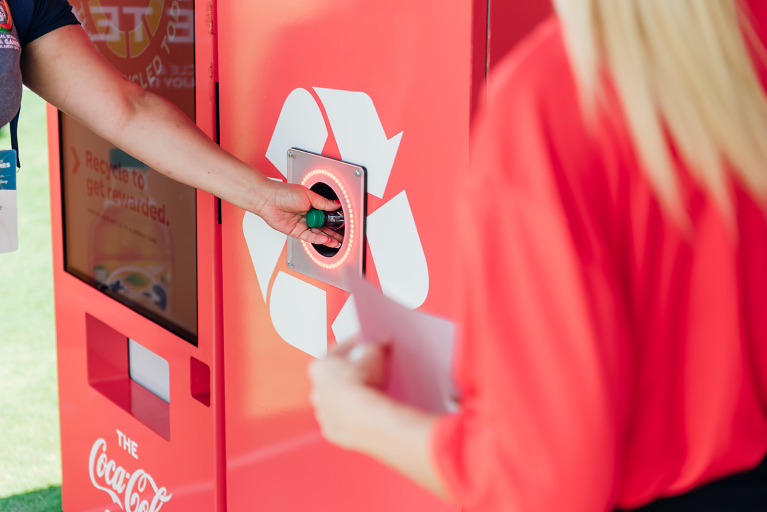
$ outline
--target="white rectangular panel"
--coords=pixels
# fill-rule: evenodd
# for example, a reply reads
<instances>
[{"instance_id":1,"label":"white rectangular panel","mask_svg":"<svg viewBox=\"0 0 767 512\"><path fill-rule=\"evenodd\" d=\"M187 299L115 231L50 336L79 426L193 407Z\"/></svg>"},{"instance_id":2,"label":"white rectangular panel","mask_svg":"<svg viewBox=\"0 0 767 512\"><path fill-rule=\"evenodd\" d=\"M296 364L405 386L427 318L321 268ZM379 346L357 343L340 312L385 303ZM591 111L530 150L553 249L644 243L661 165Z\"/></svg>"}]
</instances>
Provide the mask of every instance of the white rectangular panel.
<instances>
[{"instance_id":1,"label":"white rectangular panel","mask_svg":"<svg viewBox=\"0 0 767 512\"><path fill-rule=\"evenodd\" d=\"M169 365L166 360L133 340L129 338L129 374L131 379L157 396L167 403L170 403L169 374Z\"/></svg>"}]
</instances>

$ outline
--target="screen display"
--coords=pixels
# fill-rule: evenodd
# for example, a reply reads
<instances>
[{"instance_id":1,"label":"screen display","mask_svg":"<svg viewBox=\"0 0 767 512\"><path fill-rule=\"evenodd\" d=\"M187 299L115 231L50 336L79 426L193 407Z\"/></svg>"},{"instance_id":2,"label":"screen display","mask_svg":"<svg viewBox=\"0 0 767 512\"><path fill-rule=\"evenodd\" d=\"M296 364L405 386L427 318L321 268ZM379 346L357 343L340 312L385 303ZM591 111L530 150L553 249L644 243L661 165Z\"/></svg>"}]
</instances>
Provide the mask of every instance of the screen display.
<instances>
[{"instance_id":1,"label":"screen display","mask_svg":"<svg viewBox=\"0 0 767 512\"><path fill-rule=\"evenodd\" d=\"M64 212L65 262L67 271L195 345L197 335L196 189L171 180L97 136L82 124L62 113L60 117L61 161ZM194 121L195 114L194 17L193 0L70 0L73 10L96 47L119 72L136 84L173 102Z\"/></svg>"}]
</instances>

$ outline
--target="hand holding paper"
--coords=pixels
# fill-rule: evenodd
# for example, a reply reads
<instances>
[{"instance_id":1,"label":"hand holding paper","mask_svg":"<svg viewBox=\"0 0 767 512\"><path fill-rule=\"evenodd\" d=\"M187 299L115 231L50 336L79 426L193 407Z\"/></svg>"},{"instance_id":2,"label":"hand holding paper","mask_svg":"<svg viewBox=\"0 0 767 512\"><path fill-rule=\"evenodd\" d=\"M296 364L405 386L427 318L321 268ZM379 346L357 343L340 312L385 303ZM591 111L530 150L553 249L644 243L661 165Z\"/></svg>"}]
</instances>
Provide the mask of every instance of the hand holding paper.
<instances>
[{"instance_id":1,"label":"hand holding paper","mask_svg":"<svg viewBox=\"0 0 767 512\"><path fill-rule=\"evenodd\" d=\"M386 297L362 277L349 273L346 278L355 301L363 343L373 343L386 340L391 343L388 372L385 387L386 394L395 399L434 413L453 412L456 407L455 398L457 394L450 374L454 349L455 327L453 323L443 319L407 308Z\"/></svg>"},{"instance_id":2,"label":"hand holding paper","mask_svg":"<svg viewBox=\"0 0 767 512\"><path fill-rule=\"evenodd\" d=\"M456 330L451 322L422 313L410 310L387 298L361 276L346 274L346 282L354 296L361 333L361 344L345 344L335 348L324 359L313 361L309 367L312 389L310 397L316 419L325 439L336 446L366 454L395 469L440 497L447 498L447 492L431 454L430 441L441 414L455 411L455 391L450 372ZM389 343L385 349L378 344L383 341Z\"/></svg>"}]
</instances>

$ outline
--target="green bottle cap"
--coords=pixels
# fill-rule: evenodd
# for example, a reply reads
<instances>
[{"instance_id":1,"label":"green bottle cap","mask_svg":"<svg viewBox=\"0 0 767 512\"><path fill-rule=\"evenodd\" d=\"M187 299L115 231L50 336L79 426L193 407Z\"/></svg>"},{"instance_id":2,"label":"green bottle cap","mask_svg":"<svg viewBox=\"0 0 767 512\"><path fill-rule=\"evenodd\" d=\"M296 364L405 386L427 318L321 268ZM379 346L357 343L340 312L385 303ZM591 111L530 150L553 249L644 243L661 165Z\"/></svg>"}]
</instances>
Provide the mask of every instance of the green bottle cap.
<instances>
[{"instance_id":1,"label":"green bottle cap","mask_svg":"<svg viewBox=\"0 0 767 512\"><path fill-rule=\"evenodd\" d=\"M320 228L324 226L325 222L325 211L319 210L313 208L307 212L306 219L307 224L309 228Z\"/></svg>"}]
</instances>

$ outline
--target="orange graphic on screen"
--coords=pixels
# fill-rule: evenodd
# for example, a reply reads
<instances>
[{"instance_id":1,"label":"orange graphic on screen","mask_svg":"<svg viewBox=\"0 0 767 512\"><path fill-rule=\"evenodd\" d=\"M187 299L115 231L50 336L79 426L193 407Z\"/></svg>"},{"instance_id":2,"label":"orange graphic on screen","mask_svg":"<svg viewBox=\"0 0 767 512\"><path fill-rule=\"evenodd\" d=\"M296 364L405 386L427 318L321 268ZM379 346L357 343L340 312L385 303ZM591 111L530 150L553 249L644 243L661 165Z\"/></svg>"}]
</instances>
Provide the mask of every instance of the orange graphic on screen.
<instances>
[{"instance_id":1,"label":"orange graphic on screen","mask_svg":"<svg viewBox=\"0 0 767 512\"><path fill-rule=\"evenodd\" d=\"M194 5L192 1L168 0L73 0L72 4L76 15L94 43L101 52L127 79L172 101L194 120L195 99L194 92Z\"/></svg>"}]
</instances>

